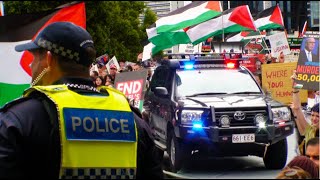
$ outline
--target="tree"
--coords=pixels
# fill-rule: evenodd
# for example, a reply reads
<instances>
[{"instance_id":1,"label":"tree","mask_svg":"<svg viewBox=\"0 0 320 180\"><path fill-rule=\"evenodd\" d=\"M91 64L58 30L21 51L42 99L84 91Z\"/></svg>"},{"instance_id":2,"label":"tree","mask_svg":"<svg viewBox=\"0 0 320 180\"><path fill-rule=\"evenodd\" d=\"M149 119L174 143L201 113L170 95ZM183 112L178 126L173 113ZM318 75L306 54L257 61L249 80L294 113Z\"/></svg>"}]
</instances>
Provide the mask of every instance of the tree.
<instances>
[{"instance_id":1,"label":"tree","mask_svg":"<svg viewBox=\"0 0 320 180\"><path fill-rule=\"evenodd\" d=\"M143 48L140 42L146 37L145 27L153 23L154 18L151 12L145 10L146 16L144 24L140 25L139 16L140 14L144 13L145 6L143 2L135 1L86 1L87 29L92 36L97 50L97 56L107 53L110 55L116 55L117 59L121 59L129 61L135 61L138 54L142 52ZM30 13L49 10L70 2L71 1L4 1L5 11L6 9L6 15Z\"/></svg>"},{"instance_id":2,"label":"tree","mask_svg":"<svg viewBox=\"0 0 320 180\"><path fill-rule=\"evenodd\" d=\"M143 33L142 36L142 45L147 45L149 43L148 38L146 31L146 30L148 27L156 22L157 18L156 14L152 11L151 12L150 8L146 8L146 10L144 12L144 17L143 22L141 26L141 29Z\"/></svg>"}]
</instances>

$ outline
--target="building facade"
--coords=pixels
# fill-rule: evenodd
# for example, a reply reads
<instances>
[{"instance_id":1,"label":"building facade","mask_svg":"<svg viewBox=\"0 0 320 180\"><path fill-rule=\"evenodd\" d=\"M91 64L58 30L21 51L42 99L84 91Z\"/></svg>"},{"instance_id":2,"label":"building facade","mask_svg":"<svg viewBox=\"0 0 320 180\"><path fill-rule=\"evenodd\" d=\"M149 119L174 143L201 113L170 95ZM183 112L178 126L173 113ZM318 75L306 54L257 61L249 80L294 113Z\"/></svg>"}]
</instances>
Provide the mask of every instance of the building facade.
<instances>
[{"instance_id":1,"label":"building facade","mask_svg":"<svg viewBox=\"0 0 320 180\"><path fill-rule=\"evenodd\" d=\"M176 10L175 9L183 7L186 4L191 3L191 1L142 1L145 3L146 7L150 8L157 16L158 19L166 15L172 11ZM140 18L140 21L142 21L144 17L142 13L139 18Z\"/></svg>"},{"instance_id":2,"label":"building facade","mask_svg":"<svg viewBox=\"0 0 320 180\"><path fill-rule=\"evenodd\" d=\"M310 24L310 28L313 30L319 30L319 22L320 12L319 10L320 6L320 2L318 1L309 1L308 3L307 1L308 13L308 24Z\"/></svg>"}]
</instances>

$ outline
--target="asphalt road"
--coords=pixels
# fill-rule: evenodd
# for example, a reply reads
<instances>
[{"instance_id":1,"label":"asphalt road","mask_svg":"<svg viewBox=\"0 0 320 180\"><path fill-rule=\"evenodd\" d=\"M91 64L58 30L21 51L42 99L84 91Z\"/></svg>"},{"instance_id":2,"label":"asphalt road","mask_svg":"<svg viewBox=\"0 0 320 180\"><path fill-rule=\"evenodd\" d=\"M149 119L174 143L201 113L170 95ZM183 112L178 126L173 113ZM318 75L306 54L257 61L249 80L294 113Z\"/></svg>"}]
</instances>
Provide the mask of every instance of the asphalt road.
<instances>
[{"instance_id":1,"label":"asphalt road","mask_svg":"<svg viewBox=\"0 0 320 180\"><path fill-rule=\"evenodd\" d=\"M164 166L166 178L181 178L190 179L188 178L197 179L235 179L274 179L281 170L269 170L264 167L263 159L255 156L238 157L213 158L204 160L196 157L184 166L180 171L176 173L172 173L166 168L168 164L168 156L165 152L165 157ZM288 151L287 164L297 155L296 149L298 145L297 143L296 136L297 131L295 130L291 136L287 137L288 145Z\"/></svg>"}]
</instances>

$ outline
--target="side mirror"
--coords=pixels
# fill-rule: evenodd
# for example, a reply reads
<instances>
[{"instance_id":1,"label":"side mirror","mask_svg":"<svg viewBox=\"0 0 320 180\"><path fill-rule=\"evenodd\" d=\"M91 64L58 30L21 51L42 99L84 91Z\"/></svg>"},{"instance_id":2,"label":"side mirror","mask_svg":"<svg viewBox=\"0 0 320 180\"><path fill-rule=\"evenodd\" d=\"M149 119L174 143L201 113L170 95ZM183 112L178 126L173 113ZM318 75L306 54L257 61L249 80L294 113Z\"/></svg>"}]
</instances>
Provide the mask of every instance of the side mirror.
<instances>
[{"instance_id":1,"label":"side mirror","mask_svg":"<svg viewBox=\"0 0 320 180\"><path fill-rule=\"evenodd\" d=\"M168 94L168 92L166 88L164 87L156 87L154 90L155 95L158 96L167 96Z\"/></svg>"}]
</instances>

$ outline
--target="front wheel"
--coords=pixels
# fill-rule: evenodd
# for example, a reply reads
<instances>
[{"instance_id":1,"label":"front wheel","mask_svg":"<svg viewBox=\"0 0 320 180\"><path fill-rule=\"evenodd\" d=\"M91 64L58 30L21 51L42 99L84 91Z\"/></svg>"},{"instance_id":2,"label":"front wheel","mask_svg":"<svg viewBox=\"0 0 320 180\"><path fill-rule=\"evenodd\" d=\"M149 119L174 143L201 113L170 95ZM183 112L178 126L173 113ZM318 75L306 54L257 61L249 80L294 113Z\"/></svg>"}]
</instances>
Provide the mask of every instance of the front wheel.
<instances>
[{"instance_id":1,"label":"front wheel","mask_svg":"<svg viewBox=\"0 0 320 180\"><path fill-rule=\"evenodd\" d=\"M179 141L175 135L173 130L171 130L170 133L167 144L168 149L167 151L169 155L170 161L170 167L171 171L176 173L178 171L182 168L183 162L187 157L188 155L191 156L191 150L189 154L187 153L189 152L187 148L183 146L182 142Z\"/></svg>"},{"instance_id":2,"label":"front wheel","mask_svg":"<svg viewBox=\"0 0 320 180\"><path fill-rule=\"evenodd\" d=\"M268 169L281 169L286 165L287 157L287 140L286 138L274 144L267 147L267 151L263 159L265 166Z\"/></svg>"}]
</instances>

